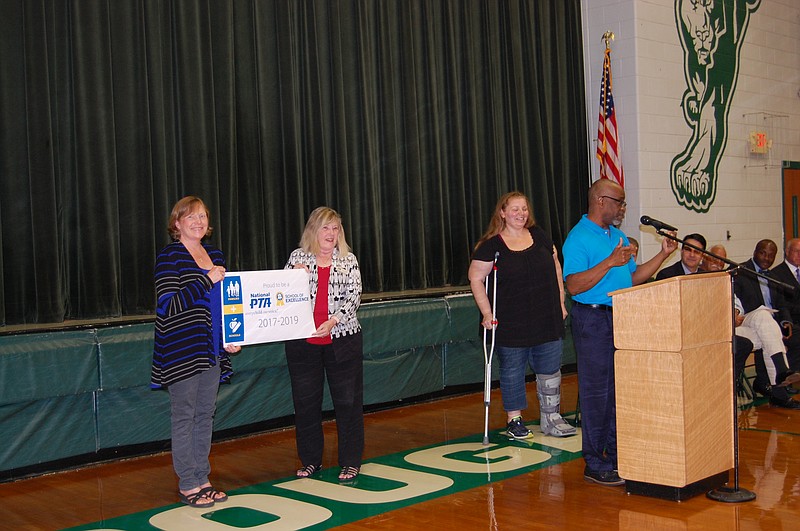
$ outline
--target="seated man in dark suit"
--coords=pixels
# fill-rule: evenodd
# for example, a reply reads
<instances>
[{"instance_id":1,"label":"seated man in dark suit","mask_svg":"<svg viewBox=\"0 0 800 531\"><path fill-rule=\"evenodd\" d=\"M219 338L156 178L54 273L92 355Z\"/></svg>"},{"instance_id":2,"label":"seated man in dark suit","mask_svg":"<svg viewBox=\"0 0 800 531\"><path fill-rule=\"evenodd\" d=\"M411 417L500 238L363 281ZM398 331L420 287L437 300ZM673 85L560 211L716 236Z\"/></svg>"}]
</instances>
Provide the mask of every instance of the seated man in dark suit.
<instances>
[{"instance_id":1,"label":"seated man in dark suit","mask_svg":"<svg viewBox=\"0 0 800 531\"><path fill-rule=\"evenodd\" d=\"M786 242L783 262L771 270L772 277L794 288L790 289L779 287L778 292L779 298L776 303L779 308L783 309L782 318L788 318L791 323L781 322L785 330L784 334L790 337L786 340L788 365L791 370L800 372L800 332L800 305L800 239L791 239Z\"/></svg>"},{"instance_id":2,"label":"seated man in dark suit","mask_svg":"<svg viewBox=\"0 0 800 531\"><path fill-rule=\"evenodd\" d=\"M753 271L766 275L774 262L778 246L771 240L764 239L758 242L754 251L753 258L742 264L744 270L740 270L734 281L735 294L742 306L744 324L748 325L748 316L754 311L770 311L779 324L790 322L788 311L780 306L782 302L782 294L775 286L764 279L752 274L748 274L746 270ZM771 349L781 351L763 353L764 366L756 359L756 379L754 383L754 389L761 394L768 397L771 405L791 409L800 409L800 402L792 401L787 390L782 384L796 379L789 368L786 356L786 348L782 343L772 342L777 345Z\"/></svg>"},{"instance_id":3,"label":"seated man in dark suit","mask_svg":"<svg viewBox=\"0 0 800 531\"><path fill-rule=\"evenodd\" d=\"M702 261L702 253L691 247L684 244L681 250L680 261L670 266L659 271L655 278L657 280L661 280L677 276L696 273ZM693 233L684 237L684 241L703 250L706 248L706 240L701 234Z\"/></svg>"}]
</instances>

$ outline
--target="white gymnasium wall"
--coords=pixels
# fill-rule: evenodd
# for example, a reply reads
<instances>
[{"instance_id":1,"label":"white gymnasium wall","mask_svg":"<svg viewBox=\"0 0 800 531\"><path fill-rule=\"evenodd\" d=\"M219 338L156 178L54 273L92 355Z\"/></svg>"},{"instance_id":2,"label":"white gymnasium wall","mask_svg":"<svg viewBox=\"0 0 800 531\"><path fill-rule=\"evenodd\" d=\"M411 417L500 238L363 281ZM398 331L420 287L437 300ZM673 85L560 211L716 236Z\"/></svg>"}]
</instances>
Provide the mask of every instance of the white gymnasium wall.
<instances>
[{"instance_id":1,"label":"white gymnasium wall","mask_svg":"<svg viewBox=\"0 0 800 531\"><path fill-rule=\"evenodd\" d=\"M615 99L629 207L623 230L642 244L640 260L654 256L660 244L653 230L639 225L638 219L644 214L679 227L679 236L698 231L712 243L724 243L732 260L744 260L750 257L757 241L763 238L775 239L782 252L782 161L800 161L800 3L795 0L763 0L751 17L741 52L740 70L728 120L729 130L727 146L719 166L716 198L707 213L696 213L678 204L670 187L670 162L685 148L692 131L684 120L680 104L686 87L681 46L677 27L674 0L582 0L587 83L586 109L591 128L592 150L595 146L600 80L604 46L601 37L606 30L614 31L616 38L612 43L613 92ZM775 141L771 159L749 155L748 135L758 122L766 126ZM593 179L598 177L598 164L594 158ZM768 115L786 115L786 118L764 118ZM668 263L679 259L676 252Z\"/></svg>"}]
</instances>

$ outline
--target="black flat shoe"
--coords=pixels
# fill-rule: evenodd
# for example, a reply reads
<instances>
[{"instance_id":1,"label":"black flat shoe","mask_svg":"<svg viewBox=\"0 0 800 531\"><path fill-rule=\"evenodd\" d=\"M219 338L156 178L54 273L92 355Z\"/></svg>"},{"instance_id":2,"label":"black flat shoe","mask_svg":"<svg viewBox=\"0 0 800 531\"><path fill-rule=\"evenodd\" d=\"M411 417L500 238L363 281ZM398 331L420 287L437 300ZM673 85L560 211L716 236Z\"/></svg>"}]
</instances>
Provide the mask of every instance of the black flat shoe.
<instances>
[{"instance_id":1,"label":"black flat shoe","mask_svg":"<svg viewBox=\"0 0 800 531\"><path fill-rule=\"evenodd\" d=\"M766 398L770 398L772 393L771 392L771 386L766 386L762 384L758 383L753 383L753 389L754 393Z\"/></svg>"},{"instance_id":2,"label":"black flat shoe","mask_svg":"<svg viewBox=\"0 0 800 531\"><path fill-rule=\"evenodd\" d=\"M793 410L800 410L800 402L793 400L789 398L785 399L781 399L770 397L769 401L770 405L777 407Z\"/></svg>"},{"instance_id":3,"label":"black flat shoe","mask_svg":"<svg viewBox=\"0 0 800 531\"><path fill-rule=\"evenodd\" d=\"M604 471L595 471L591 470L587 467L584 471L584 479L604 486L620 486L625 484L625 480L621 478L616 470Z\"/></svg>"}]
</instances>

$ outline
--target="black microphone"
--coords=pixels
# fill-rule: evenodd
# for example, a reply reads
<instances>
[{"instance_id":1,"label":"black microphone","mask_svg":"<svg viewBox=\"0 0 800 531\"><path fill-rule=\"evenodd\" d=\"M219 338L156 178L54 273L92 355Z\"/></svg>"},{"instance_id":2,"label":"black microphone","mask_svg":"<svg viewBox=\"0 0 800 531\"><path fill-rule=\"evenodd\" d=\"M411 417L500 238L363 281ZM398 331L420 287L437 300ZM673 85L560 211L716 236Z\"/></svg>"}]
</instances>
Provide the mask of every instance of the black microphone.
<instances>
[{"instance_id":1,"label":"black microphone","mask_svg":"<svg viewBox=\"0 0 800 531\"><path fill-rule=\"evenodd\" d=\"M660 221L653 219L648 216L644 215L640 219L641 224L651 226L658 230L677 231L678 229L672 226Z\"/></svg>"}]
</instances>

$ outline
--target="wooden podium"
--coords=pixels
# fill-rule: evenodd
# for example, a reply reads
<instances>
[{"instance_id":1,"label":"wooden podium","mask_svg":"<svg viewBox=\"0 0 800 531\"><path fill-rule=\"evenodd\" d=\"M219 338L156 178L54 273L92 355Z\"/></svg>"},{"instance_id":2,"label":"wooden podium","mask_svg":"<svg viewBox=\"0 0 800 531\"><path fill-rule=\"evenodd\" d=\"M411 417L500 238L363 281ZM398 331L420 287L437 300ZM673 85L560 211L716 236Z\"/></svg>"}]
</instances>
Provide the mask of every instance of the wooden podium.
<instances>
[{"instance_id":1,"label":"wooden podium","mask_svg":"<svg viewBox=\"0 0 800 531\"><path fill-rule=\"evenodd\" d=\"M732 332L730 278L726 272L676 277L612 292L614 325L618 455L619 475L625 479L627 492L675 500L681 500L719 487L728 481L729 471L735 467L731 336Z\"/></svg>"}]
</instances>

